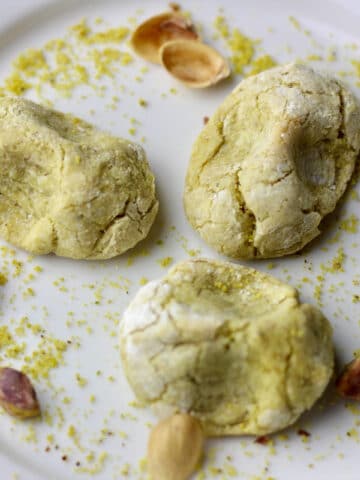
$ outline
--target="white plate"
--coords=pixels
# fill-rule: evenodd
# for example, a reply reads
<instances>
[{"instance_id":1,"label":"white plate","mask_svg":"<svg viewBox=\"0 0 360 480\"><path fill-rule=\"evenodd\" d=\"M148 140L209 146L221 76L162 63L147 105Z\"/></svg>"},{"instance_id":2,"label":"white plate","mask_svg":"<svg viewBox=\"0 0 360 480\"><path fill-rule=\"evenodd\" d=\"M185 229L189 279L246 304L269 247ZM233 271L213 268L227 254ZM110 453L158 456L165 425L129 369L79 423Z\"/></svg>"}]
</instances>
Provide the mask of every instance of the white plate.
<instances>
[{"instance_id":1,"label":"white plate","mask_svg":"<svg viewBox=\"0 0 360 480\"><path fill-rule=\"evenodd\" d=\"M32 324L41 324L47 337L72 341L64 355L65 364L51 370L48 383L43 377L35 381L43 409L49 411L54 421L18 422L3 414L0 418L0 447L1 479L38 480L91 478L92 472L76 472L76 462L90 471L104 451L108 455L96 477L100 479L124 478L129 464L127 478L145 478L138 463L145 453L148 430L147 422L154 420L150 412L129 406L133 396L122 372L117 347L117 324L122 312L138 288L141 277L156 278L166 271L156 261L168 256L178 260L188 257L190 249L200 249L202 255L216 256L189 227L184 216L181 198L185 171L192 143L202 127L203 117L212 113L237 80L206 91L187 90L168 77L160 68L150 65L142 83L133 80L145 63L138 59L133 65L122 68L113 85L109 80L105 97L100 97L87 88L77 90L72 99L56 98L53 105L57 108L75 113L120 136L127 136L131 117L140 120L137 137L146 136L145 148L156 175L161 208L158 219L149 237L131 253L107 262L77 262L50 256L31 259L23 251L16 251L15 258L24 263L19 276L9 275L9 282L1 288L0 325L8 324L13 331L25 314ZM358 479L358 409L348 408L330 393L313 411L283 435L274 435L274 446L256 445L253 438L210 440L209 459L205 466L206 478L214 478L209 466L220 468L217 478L231 478L229 465L235 466L237 478L289 480ZM262 48L281 63L312 54L326 55L330 47L338 51L338 62L318 62L313 65L336 72L351 69L350 60L359 54L347 45L359 43L360 8L358 2L263 0L251 1L184 0L180 3L204 26L203 36L226 53L222 41L212 41L212 23L222 5L230 23L252 37L263 38ZM340 246L345 250L344 272L333 274L326 272L322 298L323 310L334 325L335 340L340 363L350 359L354 350L360 347L359 328L359 305L352 302L353 295L359 293L357 256L359 235L339 230L340 222L358 209L358 201L350 196L338 210L325 233L301 255L274 261L272 273L300 288L303 300L316 303L314 291L321 273L321 263L331 263ZM145 18L165 9L166 3L153 0L35 0L2 0L0 22L0 81L8 75L12 60L27 47L41 47L47 40L64 35L68 26L75 24L84 16L92 23L100 15L107 25L125 25L129 17ZM25 342L27 353L39 343L40 332L26 330L26 335L17 340ZM1 362L22 367L23 355L13 359L4 358L4 348L0 352ZM0 253L0 271L8 267L13 271L12 257ZM289 20L292 14L311 35L296 30ZM107 107L114 94L120 97L117 111ZM74 378L78 372L87 379L87 385L81 388ZM302 427L312 434L306 441L296 432ZM250 264L267 271L269 262L257 261ZM27 278L37 264L44 269L32 279ZM145 110L137 104L140 96L150 102ZM34 290L36 296L22 295L29 286ZM76 428L76 436L72 437L68 431L70 424ZM336 243L329 241L338 231L340 236ZM48 434L54 435L54 443L49 443ZM92 393L97 398L93 404L90 400ZM121 91L120 84L127 87L126 93ZM349 82L354 86L354 77L348 77ZM177 94L170 93L171 88L176 88ZM66 396L72 402L63 403Z\"/></svg>"}]
</instances>

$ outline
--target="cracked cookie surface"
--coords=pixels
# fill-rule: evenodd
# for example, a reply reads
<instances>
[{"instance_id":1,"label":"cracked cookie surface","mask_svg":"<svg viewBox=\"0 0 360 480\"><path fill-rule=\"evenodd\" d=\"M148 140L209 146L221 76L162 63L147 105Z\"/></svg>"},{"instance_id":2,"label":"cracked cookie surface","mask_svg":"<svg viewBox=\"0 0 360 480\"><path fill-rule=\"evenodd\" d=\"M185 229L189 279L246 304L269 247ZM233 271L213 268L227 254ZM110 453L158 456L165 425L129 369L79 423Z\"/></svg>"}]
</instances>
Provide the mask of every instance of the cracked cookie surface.
<instances>
[{"instance_id":1,"label":"cracked cookie surface","mask_svg":"<svg viewBox=\"0 0 360 480\"><path fill-rule=\"evenodd\" d=\"M60 256L82 259L102 259L114 257L134 246L147 235L158 210L154 179L141 146L134 143L102 132L81 119L49 109L22 98L0 97L0 235L11 243L35 254L46 254L52 252Z\"/></svg>"},{"instance_id":2,"label":"cracked cookie surface","mask_svg":"<svg viewBox=\"0 0 360 480\"><path fill-rule=\"evenodd\" d=\"M321 396L332 374L333 368L332 330L328 321L317 308L307 304L300 304L296 290L271 276L246 267L204 259L183 261L173 267L162 280L150 282L140 290L124 314L120 327L120 348L123 364L128 380L139 400L153 407L160 417L179 411L189 412L198 417L208 435L265 434L282 429L291 424Z\"/></svg>"},{"instance_id":3,"label":"cracked cookie surface","mask_svg":"<svg viewBox=\"0 0 360 480\"><path fill-rule=\"evenodd\" d=\"M281 256L298 251L319 234L319 225L324 216L332 212L344 192L352 174L360 147L360 107L354 96L337 80L320 74L305 65L291 64L272 69L242 81L220 106L198 137L194 145L187 173L184 196L184 207L189 221L207 243L223 254L236 258L265 258Z\"/></svg>"}]
</instances>

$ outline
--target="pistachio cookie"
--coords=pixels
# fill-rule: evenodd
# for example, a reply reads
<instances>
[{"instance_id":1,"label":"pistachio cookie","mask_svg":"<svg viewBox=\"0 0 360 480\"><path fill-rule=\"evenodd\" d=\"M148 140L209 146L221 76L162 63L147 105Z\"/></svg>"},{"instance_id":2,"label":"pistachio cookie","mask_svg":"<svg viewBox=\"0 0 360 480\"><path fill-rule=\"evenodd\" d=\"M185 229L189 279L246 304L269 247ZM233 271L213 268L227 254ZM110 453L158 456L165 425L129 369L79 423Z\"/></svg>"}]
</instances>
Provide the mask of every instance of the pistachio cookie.
<instances>
[{"instance_id":1,"label":"pistachio cookie","mask_svg":"<svg viewBox=\"0 0 360 480\"><path fill-rule=\"evenodd\" d=\"M177 412L187 412L197 417L208 435L265 434L277 431L290 425L321 396L332 375L334 362L331 325L317 308L299 302L297 291L273 277L250 268L204 259L183 261L175 266L161 280L153 281L142 287L125 312L120 327L120 347L123 364L127 377L138 399L151 406L162 417Z\"/></svg>"},{"instance_id":2,"label":"pistachio cookie","mask_svg":"<svg viewBox=\"0 0 360 480\"><path fill-rule=\"evenodd\" d=\"M106 259L122 253L135 245L147 235L158 210L154 179L142 148L135 143L103 133L85 121L44 107L25 99L12 97L0 97L0 235L10 243L36 254L45 254L53 252L57 255L79 259Z\"/></svg>"},{"instance_id":3,"label":"pistachio cookie","mask_svg":"<svg viewBox=\"0 0 360 480\"><path fill-rule=\"evenodd\" d=\"M207 243L223 254L236 258L263 258L283 256L298 251L320 233L319 225L324 216L333 211L338 201L343 194L353 172L360 147L360 108L358 102L348 89L337 80L319 73L304 65L291 64L272 69L246 79L228 96L209 121L195 142L187 173L184 197L185 210L189 221Z\"/></svg>"}]
</instances>

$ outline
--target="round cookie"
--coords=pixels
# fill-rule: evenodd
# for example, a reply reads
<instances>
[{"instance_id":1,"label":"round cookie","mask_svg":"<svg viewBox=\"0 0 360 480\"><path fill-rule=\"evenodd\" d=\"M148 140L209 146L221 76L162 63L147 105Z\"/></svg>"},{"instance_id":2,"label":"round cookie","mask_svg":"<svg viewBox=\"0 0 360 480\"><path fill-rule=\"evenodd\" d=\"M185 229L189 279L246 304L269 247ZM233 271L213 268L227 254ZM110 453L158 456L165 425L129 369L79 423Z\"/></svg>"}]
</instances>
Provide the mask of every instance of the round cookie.
<instances>
[{"instance_id":1,"label":"round cookie","mask_svg":"<svg viewBox=\"0 0 360 480\"><path fill-rule=\"evenodd\" d=\"M120 327L120 347L123 365L129 382L140 401L152 406L157 414L163 417L179 411L191 413L200 419L207 435L265 434L277 431L290 425L321 396L328 383L333 371L332 329L328 321L317 308L307 304L300 304L296 290L272 277L250 268L206 259L183 261L173 267L162 280L154 281L141 288L125 312Z\"/></svg>"},{"instance_id":2,"label":"round cookie","mask_svg":"<svg viewBox=\"0 0 360 480\"><path fill-rule=\"evenodd\" d=\"M36 254L45 254L53 252L57 255L79 259L106 259L122 253L135 245L147 235L158 211L158 202L156 198L154 177L147 162L143 149L135 143L103 133L85 121L44 107L22 98L0 97L0 235L13 244Z\"/></svg>"},{"instance_id":3,"label":"round cookie","mask_svg":"<svg viewBox=\"0 0 360 480\"><path fill-rule=\"evenodd\" d=\"M194 145L187 173L184 197L184 207L189 221L207 243L223 254L236 258L264 258L281 256L298 251L319 234L319 225L324 216L332 211L345 190L353 171L360 147L360 107L354 96L337 80L320 74L305 65L291 64L272 69L243 80L225 100L201 132Z\"/></svg>"}]
</instances>

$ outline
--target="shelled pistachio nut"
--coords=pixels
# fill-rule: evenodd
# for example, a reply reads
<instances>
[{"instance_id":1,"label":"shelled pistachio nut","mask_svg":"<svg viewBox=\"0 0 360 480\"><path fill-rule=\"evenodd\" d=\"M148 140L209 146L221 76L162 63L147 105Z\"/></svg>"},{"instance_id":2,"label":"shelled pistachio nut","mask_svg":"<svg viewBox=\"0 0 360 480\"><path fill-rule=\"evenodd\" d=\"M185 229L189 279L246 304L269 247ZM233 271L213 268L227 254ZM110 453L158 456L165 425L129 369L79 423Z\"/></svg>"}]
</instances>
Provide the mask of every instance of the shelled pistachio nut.
<instances>
[{"instance_id":1,"label":"shelled pistachio nut","mask_svg":"<svg viewBox=\"0 0 360 480\"><path fill-rule=\"evenodd\" d=\"M4 367L0 369L0 405L11 415L20 418L26 418L35 417L40 415L40 407L35 390L28 377L20 371L14 369L12 368Z\"/></svg>"},{"instance_id":2,"label":"shelled pistachio nut","mask_svg":"<svg viewBox=\"0 0 360 480\"><path fill-rule=\"evenodd\" d=\"M148 467L152 480L186 480L194 472L200 461L203 453L204 439L204 435L199 421L194 417L187 414L175 414L159 423L151 432L148 445Z\"/></svg>"}]
</instances>

